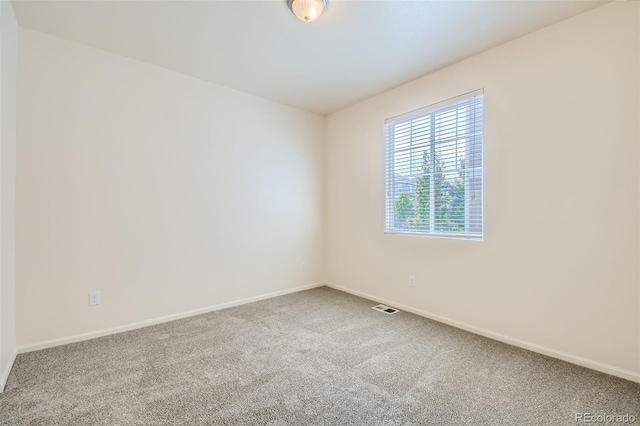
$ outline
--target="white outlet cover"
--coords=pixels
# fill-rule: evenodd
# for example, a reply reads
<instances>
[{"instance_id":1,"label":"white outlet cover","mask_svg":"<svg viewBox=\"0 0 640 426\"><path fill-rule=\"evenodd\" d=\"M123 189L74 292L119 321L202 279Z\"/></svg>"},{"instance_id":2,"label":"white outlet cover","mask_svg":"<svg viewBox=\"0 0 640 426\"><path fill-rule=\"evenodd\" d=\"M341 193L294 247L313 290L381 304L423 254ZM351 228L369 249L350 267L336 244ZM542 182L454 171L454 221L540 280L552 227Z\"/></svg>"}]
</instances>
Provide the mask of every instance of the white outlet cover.
<instances>
[{"instance_id":1,"label":"white outlet cover","mask_svg":"<svg viewBox=\"0 0 640 426\"><path fill-rule=\"evenodd\" d=\"M96 291L89 293L89 305L91 306L95 305L99 305L101 301L101 297L100 292Z\"/></svg>"}]
</instances>

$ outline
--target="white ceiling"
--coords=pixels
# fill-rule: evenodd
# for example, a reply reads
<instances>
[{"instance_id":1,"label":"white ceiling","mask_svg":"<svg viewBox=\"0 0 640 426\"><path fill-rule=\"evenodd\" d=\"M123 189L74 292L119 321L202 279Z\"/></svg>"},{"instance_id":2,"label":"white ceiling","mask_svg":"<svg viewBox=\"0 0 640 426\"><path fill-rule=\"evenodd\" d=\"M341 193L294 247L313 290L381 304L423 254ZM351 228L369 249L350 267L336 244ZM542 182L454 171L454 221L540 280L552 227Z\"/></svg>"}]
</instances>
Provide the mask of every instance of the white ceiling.
<instances>
[{"instance_id":1,"label":"white ceiling","mask_svg":"<svg viewBox=\"0 0 640 426\"><path fill-rule=\"evenodd\" d=\"M327 114L492 47L603 4L603 1L574 0L570 1L526 0L496 1L330 1L329 8L316 23L302 23L289 11L286 0L236 1L13 1L19 25L93 46L316 113Z\"/></svg>"}]
</instances>

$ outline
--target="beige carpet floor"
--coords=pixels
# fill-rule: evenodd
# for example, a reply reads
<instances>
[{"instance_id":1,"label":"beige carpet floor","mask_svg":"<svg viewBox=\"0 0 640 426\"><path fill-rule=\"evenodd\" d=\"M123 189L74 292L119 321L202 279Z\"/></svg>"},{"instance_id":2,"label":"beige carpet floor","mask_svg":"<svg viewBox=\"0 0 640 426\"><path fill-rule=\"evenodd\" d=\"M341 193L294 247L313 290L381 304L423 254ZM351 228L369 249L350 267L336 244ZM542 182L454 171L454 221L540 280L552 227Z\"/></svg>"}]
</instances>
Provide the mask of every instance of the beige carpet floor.
<instances>
[{"instance_id":1,"label":"beige carpet floor","mask_svg":"<svg viewBox=\"0 0 640 426\"><path fill-rule=\"evenodd\" d=\"M575 425L575 413L640 415L640 385L514 347L405 312L389 315L372 310L373 302L324 287L106 337L19 355L9 378L6 390L0 397L0 425L212 425L217 424L314 425Z\"/></svg>"}]
</instances>

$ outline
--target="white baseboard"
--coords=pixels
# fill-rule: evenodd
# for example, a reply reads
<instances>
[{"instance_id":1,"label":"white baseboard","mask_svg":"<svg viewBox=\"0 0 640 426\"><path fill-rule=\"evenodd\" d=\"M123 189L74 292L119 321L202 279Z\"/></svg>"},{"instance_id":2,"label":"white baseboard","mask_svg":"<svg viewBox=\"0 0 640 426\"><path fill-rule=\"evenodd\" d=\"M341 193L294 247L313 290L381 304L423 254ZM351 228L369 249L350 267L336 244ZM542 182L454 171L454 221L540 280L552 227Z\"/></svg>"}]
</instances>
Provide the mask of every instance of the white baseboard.
<instances>
[{"instance_id":1,"label":"white baseboard","mask_svg":"<svg viewBox=\"0 0 640 426\"><path fill-rule=\"evenodd\" d=\"M288 294L306 290L325 285L323 282L311 284L242 299L201 308L179 313L128 324L70 336L23 345L18 348L18 353L24 353L81 341L146 327L175 320L233 307Z\"/></svg>"},{"instance_id":2,"label":"white baseboard","mask_svg":"<svg viewBox=\"0 0 640 426\"><path fill-rule=\"evenodd\" d=\"M1 373L0 378L0 393L2 393L3 392L9 375L15 362L18 353L18 349L16 348L13 352L8 363L5 368Z\"/></svg>"},{"instance_id":3,"label":"white baseboard","mask_svg":"<svg viewBox=\"0 0 640 426\"><path fill-rule=\"evenodd\" d=\"M635 372L575 355L514 338L488 330L457 321L435 314L418 309L393 301L341 286L329 283L325 283L326 286L380 303L387 305L465 330L486 337L522 348L598 371L614 376L640 383L640 372Z\"/></svg>"},{"instance_id":4,"label":"white baseboard","mask_svg":"<svg viewBox=\"0 0 640 426\"><path fill-rule=\"evenodd\" d=\"M0 393L3 389L16 357L17 353L24 353L90 339L150 326L179 319L254 302L301 291L325 285L332 288L377 302L381 303L465 330L486 337L588 368L632 381L640 383L640 373L585 358L518 339L418 309L393 301L366 293L330 283L315 283L307 285L215 305L184 312L132 323L126 325L39 342L21 346L14 352L11 361L7 366L0 377Z\"/></svg>"}]
</instances>

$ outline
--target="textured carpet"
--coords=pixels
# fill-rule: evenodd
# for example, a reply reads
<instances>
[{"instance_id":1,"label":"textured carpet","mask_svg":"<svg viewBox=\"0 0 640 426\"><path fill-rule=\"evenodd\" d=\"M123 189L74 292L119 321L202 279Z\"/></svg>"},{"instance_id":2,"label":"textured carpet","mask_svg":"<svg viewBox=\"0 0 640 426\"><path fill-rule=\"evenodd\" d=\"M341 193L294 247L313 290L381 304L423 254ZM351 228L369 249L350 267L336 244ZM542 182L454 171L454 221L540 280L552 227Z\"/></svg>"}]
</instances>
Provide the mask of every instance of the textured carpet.
<instances>
[{"instance_id":1,"label":"textured carpet","mask_svg":"<svg viewBox=\"0 0 640 426\"><path fill-rule=\"evenodd\" d=\"M371 309L373 302L324 287L106 337L19 355L4 393L0 395L0 425L193 425L197 424L350 425L450 425L575 424L574 413L640 414L640 385L517 348L404 312L389 316Z\"/></svg>"}]
</instances>

